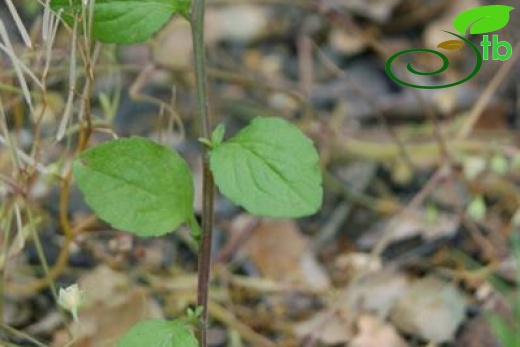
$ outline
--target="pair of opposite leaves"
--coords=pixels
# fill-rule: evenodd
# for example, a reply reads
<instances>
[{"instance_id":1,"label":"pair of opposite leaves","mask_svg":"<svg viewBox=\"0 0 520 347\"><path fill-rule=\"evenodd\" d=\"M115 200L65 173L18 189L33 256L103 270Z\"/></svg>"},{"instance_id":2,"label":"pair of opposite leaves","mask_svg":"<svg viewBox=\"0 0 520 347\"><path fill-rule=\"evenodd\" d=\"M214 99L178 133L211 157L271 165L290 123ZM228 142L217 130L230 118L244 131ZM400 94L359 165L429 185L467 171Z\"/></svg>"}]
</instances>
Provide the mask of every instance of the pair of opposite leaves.
<instances>
[{"instance_id":1,"label":"pair of opposite leaves","mask_svg":"<svg viewBox=\"0 0 520 347\"><path fill-rule=\"evenodd\" d=\"M178 228L179 224L192 222L194 193L192 175L184 159L174 151L144 138L134 137L110 141L83 152L73 163L74 176L86 201L99 217L116 228L144 236L162 235ZM322 181L318 154L311 141L298 128L281 118L255 118L250 124L229 140L223 142L224 128L218 126L210 141L210 167L219 190L228 198L254 215L273 217L295 218L315 213L322 205Z\"/></svg>"}]
</instances>

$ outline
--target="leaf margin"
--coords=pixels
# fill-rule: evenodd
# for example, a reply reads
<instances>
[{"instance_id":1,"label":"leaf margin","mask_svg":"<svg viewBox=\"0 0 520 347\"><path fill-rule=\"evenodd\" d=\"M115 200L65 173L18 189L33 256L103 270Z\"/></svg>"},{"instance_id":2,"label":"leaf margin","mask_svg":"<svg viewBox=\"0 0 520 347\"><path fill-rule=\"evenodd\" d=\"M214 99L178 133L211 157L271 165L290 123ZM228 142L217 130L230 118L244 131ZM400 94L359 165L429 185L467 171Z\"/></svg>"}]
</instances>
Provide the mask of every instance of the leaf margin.
<instances>
[{"instance_id":1,"label":"leaf margin","mask_svg":"<svg viewBox=\"0 0 520 347\"><path fill-rule=\"evenodd\" d=\"M320 209L323 199L323 192L321 171L319 167L319 157L312 141L296 127L287 121L279 117L256 117L250 124L239 131L236 135L212 148L209 153L210 159L210 168L213 174L216 186L223 195L236 204L242 207L253 215L276 218L298 218L314 214ZM265 205L261 207L247 200L247 194L242 194L235 189L229 186L224 178L227 174L217 166L221 165L218 158L229 156L234 151L229 149L233 146L238 146L242 150L251 152L251 149L243 146L240 142L252 130L258 131L257 126L261 127L267 125L263 122L275 122L279 130L285 128L301 137L303 146L308 146L310 156L312 156L312 164L308 164L310 169L315 170L316 180L313 184L315 189L312 202L304 201L309 204L304 208L298 211L289 211L289 208L276 210L271 209ZM279 138L278 134L270 134L274 138ZM236 161L231 166L228 162L229 167L236 167ZM228 153L220 153L225 149ZM243 160L238 162L242 164Z\"/></svg>"},{"instance_id":2,"label":"leaf margin","mask_svg":"<svg viewBox=\"0 0 520 347\"><path fill-rule=\"evenodd\" d=\"M101 219L109 224L113 227L141 237L152 237L164 235L175 230L189 219L193 214L194 189L193 182L193 176L186 161L177 152L146 138L135 136L127 138L122 138L102 143L99 145L88 149L79 154L74 160L72 165L73 175L86 203L96 214ZM127 146L138 143L140 145L151 146L147 149L155 148L157 154L160 150L162 156L171 155L171 157L166 157L170 162L177 161L175 170L180 170L180 175L184 176L183 180L184 194L183 198L169 196L167 200L174 200L182 202L182 209L175 207L178 218L170 212L169 208L164 214L168 213L168 219L163 217L161 228L152 228L144 223L144 226L135 226L138 224L130 225L128 221L116 220L113 219L114 212L101 205L96 200L98 194L90 192L87 187L97 180L92 177L94 173L99 176L103 176L93 169L86 166L90 156L102 155L104 150L110 149L114 149L113 146ZM98 161L109 160L106 158L97 158ZM160 209L167 209L161 203ZM163 176L167 179L171 179L173 177ZM159 201L166 199L163 195ZM85 176L90 176L84 180Z\"/></svg>"}]
</instances>

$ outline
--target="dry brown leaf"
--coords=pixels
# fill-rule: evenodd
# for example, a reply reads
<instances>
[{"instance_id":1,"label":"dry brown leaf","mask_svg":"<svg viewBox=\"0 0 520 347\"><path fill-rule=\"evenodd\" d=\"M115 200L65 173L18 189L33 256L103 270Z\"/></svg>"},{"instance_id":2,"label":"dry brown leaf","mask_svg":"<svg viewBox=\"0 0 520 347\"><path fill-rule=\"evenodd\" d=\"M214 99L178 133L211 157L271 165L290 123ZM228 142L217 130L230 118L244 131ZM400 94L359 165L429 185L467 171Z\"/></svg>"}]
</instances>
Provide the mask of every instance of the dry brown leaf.
<instances>
[{"instance_id":1,"label":"dry brown leaf","mask_svg":"<svg viewBox=\"0 0 520 347\"><path fill-rule=\"evenodd\" d=\"M353 33L341 27L335 27L330 30L329 36L329 42L332 48L348 56L351 56L360 53L367 47L367 43L363 35L357 33Z\"/></svg>"},{"instance_id":2,"label":"dry brown leaf","mask_svg":"<svg viewBox=\"0 0 520 347\"><path fill-rule=\"evenodd\" d=\"M435 240L440 238L453 236L457 232L460 222L458 216L450 213L439 213L434 220L429 220L426 211L417 211L398 216L392 219L388 222L379 223L370 231L366 233L359 239L358 244L364 249L372 247L381 237L381 233L386 232L391 233L391 242L396 242L417 236L421 236L424 240L428 241Z\"/></svg>"},{"instance_id":3,"label":"dry brown leaf","mask_svg":"<svg viewBox=\"0 0 520 347\"><path fill-rule=\"evenodd\" d=\"M390 18L394 9L402 0L326 0L322 2L327 6L334 8L340 7L348 10L358 15L363 16L379 23L387 22Z\"/></svg>"},{"instance_id":4,"label":"dry brown leaf","mask_svg":"<svg viewBox=\"0 0 520 347\"><path fill-rule=\"evenodd\" d=\"M419 336L429 341L440 343L452 340L457 329L463 321L465 317L466 305L466 299L454 285L443 281L434 277L427 277L414 283L408 292L398 300L392 309L390 316L392 321L397 328L405 332Z\"/></svg>"},{"instance_id":5,"label":"dry brown leaf","mask_svg":"<svg viewBox=\"0 0 520 347\"><path fill-rule=\"evenodd\" d=\"M354 318L357 312L368 311L376 314L380 317L386 317L389 313L391 308L399 298L406 294L410 286L410 280L406 274L387 268L379 272L367 276L356 281L346 288L343 299L337 304L345 314L350 313Z\"/></svg>"},{"instance_id":6,"label":"dry brown leaf","mask_svg":"<svg viewBox=\"0 0 520 347\"><path fill-rule=\"evenodd\" d=\"M324 289L330 287L330 281L328 275L322 266L318 262L309 249L308 245L308 241L301 233L297 225L294 221L286 220L265 220L255 229L245 246L247 252L251 260L259 270L263 277L273 280L298 285L305 285L317 289Z\"/></svg>"},{"instance_id":7,"label":"dry brown leaf","mask_svg":"<svg viewBox=\"0 0 520 347\"><path fill-rule=\"evenodd\" d=\"M404 340L397 332L395 328L389 324L382 321L377 317L370 315L362 315L358 320L358 329L359 331L349 344L349 347L407 347L408 345Z\"/></svg>"},{"instance_id":8,"label":"dry brown leaf","mask_svg":"<svg viewBox=\"0 0 520 347\"><path fill-rule=\"evenodd\" d=\"M353 337L353 329L352 325L348 323L348 320L336 313L328 311L324 311L319 313L318 313L310 319L303 322L298 323L294 325L294 333L301 338L312 338L327 345L334 345L348 342Z\"/></svg>"},{"instance_id":9,"label":"dry brown leaf","mask_svg":"<svg viewBox=\"0 0 520 347\"><path fill-rule=\"evenodd\" d=\"M294 331L296 335L302 338L307 337L311 337L327 345L332 345L349 342L354 335L354 323L359 314L369 311L374 313L380 317L386 317L390 309L397 299L405 293L409 287L409 281L406 275L393 270L387 269L364 277L353 283L345 289L343 296L339 297L339 301L331 302L328 310L321 311L308 320L294 325ZM357 342L364 342L363 338ZM386 334L385 329L383 329L383 334Z\"/></svg>"},{"instance_id":10,"label":"dry brown leaf","mask_svg":"<svg viewBox=\"0 0 520 347\"><path fill-rule=\"evenodd\" d=\"M276 26L270 25L271 16L270 12L266 7L257 5L236 5L216 8L208 8L206 15L206 22L205 39L206 45L210 46L222 40L238 41L243 43L247 43L263 37L271 33L275 26L277 30L281 30ZM181 18L175 18L167 24L167 26L158 33L153 49L154 60L164 65L176 68L184 68L190 65L192 53L192 46L189 22Z\"/></svg>"},{"instance_id":11,"label":"dry brown leaf","mask_svg":"<svg viewBox=\"0 0 520 347\"><path fill-rule=\"evenodd\" d=\"M130 279L123 273L117 272L104 265L100 265L93 270L81 277L78 281L79 286L83 292L84 300L84 308L101 304L103 305L113 303L114 299L118 300L119 293L127 291L130 284Z\"/></svg>"},{"instance_id":12,"label":"dry brown leaf","mask_svg":"<svg viewBox=\"0 0 520 347\"><path fill-rule=\"evenodd\" d=\"M247 4L237 5L208 9L206 26L207 38L212 42L226 40L244 43L249 43L264 37L271 33L274 27L272 24L272 15L267 7L259 5Z\"/></svg>"},{"instance_id":13,"label":"dry brown leaf","mask_svg":"<svg viewBox=\"0 0 520 347\"><path fill-rule=\"evenodd\" d=\"M183 19L179 18L175 18L169 22L164 29L159 32L155 39L155 43L153 46L153 60L161 64L172 68L179 69L185 68L189 66L192 53L192 44L189 23Z\"/></svg>"}]
</instances>

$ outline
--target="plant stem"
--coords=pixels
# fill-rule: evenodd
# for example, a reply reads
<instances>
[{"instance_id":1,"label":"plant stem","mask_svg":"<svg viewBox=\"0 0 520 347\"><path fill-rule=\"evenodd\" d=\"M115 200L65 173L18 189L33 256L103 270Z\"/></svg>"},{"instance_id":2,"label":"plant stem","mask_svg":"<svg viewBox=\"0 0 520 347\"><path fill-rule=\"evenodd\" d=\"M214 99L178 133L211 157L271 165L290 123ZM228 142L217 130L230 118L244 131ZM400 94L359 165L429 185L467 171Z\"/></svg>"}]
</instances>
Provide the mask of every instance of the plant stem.
<instances>
[{"instance_id":1,"label":"plant stem","mask_svg":"<svg viewBox=\"0 0 520 347\"><path fill-rule=\"evenodd\" d=\"M201 242L199 250L198 269L198 286L197 299L198 305L203 306L203 312L200 318L199 341L201 347L207 347L208 299L212 242L213 211L214 189L213 177L209 165L209 160L208 151L205 146L202 160L203 164L203 198L202 221L202 229ZM205 0L194 0L191 15L191 22L194 58L194 62L198 108L200 132L201 138L209 138L211 131L211 125L208 113L207 100L206 65L206 59L204 41L204 28Z\"/></svg>"}]
</instances>

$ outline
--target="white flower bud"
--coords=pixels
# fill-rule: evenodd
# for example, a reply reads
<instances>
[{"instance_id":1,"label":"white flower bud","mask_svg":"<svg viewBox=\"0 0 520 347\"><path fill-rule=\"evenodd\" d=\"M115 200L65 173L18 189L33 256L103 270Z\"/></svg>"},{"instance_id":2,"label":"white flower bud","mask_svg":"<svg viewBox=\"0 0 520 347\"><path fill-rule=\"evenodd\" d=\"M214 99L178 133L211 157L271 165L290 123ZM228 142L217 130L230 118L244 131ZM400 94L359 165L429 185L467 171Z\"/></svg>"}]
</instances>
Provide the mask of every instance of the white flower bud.
<instances>
[{"instance_id":1,"label":"white flower bud","mask_svg":"<svg viewBox=\"0 0 520 347\"><path fill-rule=\"evenodd\" d=\"M83 300L83 296L82 292L77 284L74 284L66 288L60 288L58 300L58 304L66 310L68 310L72 315L75 321L78 321L78 318L77 314L78 310L81 305Z\"/></svg>"}]
</instances>

